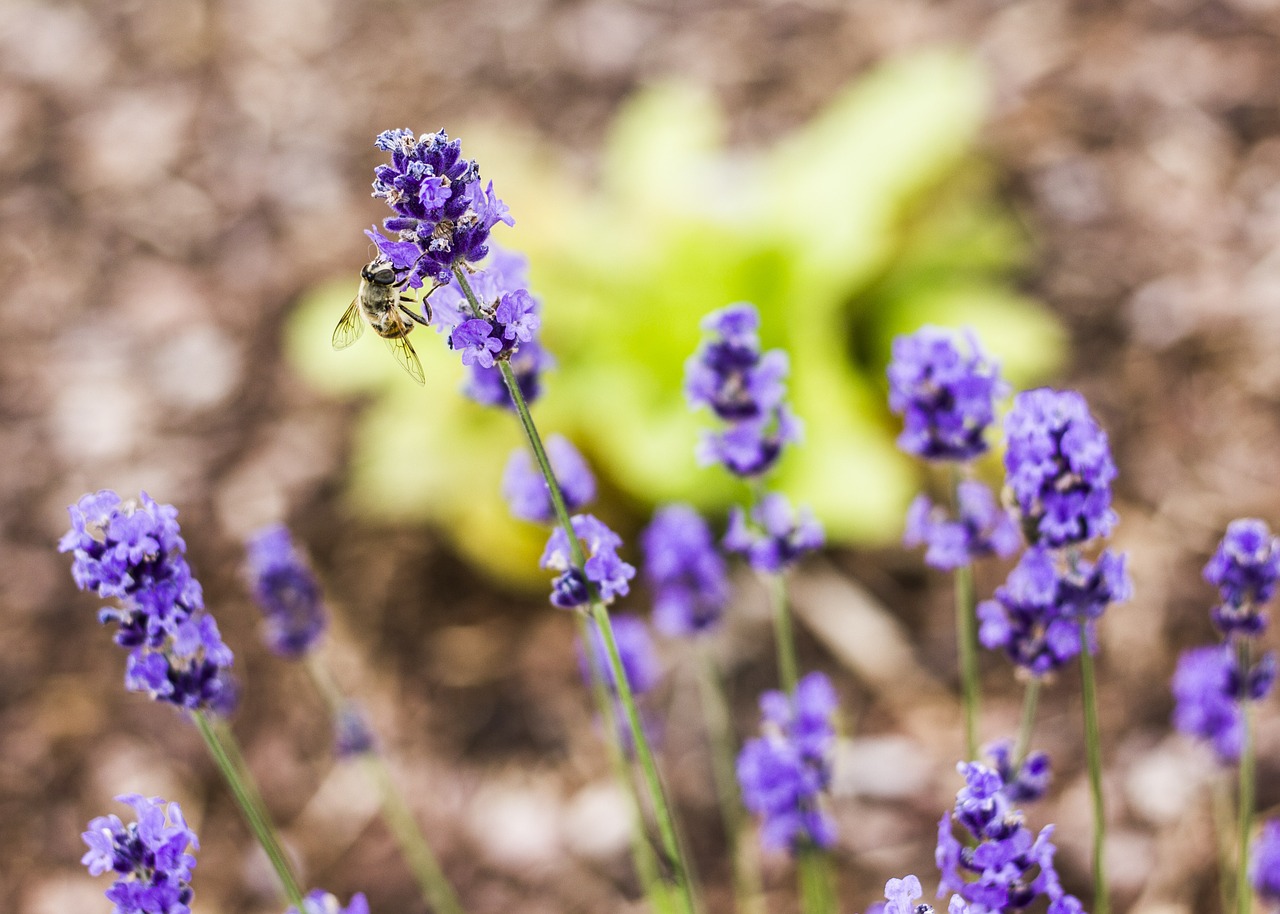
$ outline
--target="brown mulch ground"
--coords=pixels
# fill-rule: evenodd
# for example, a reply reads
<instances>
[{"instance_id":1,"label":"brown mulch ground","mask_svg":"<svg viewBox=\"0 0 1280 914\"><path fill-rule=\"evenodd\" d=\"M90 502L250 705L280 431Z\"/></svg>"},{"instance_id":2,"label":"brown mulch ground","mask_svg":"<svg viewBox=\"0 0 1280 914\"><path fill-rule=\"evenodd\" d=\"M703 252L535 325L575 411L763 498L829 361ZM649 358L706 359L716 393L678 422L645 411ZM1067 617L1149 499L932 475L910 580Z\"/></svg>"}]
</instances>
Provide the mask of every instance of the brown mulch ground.
<instances>
[{"instance_id":1,"label":"brown mulch ground","mask_svg":"<svg viewBox=\"0 0 1280 914\"><path fill-rule=\"evenodd\" d=\"M1121 547L1129 550L1139 596L1107 620L1102 663L1117 903L1122 911L1207 911L1217 906L1208 789L1212 769L1167 727L1167 685L1175 649L1209 637L1199 569L1226 521L1246 513L1280 521L1280 488L1272 483L1280 433L1280 6L1272 0L730 2L329 2L158 0L82 4L11 1L0 5L0 782L0 909L28 914L107 909L78 862L82 826L126 789L180 798L202 832L197 911L277 912L269 879L193 733L173 715L121 692L120 660L52 548L70 503L88 488L147 489L180 506L194 565L233 645L252 700L236 723L250 759L312 880L342 893L365 889L376 911L424 911L360 783L328 765L321 711L303 677L261 651L237 574L241 537L265 515L286 515L312 550L347 621L335 662L344 680L366 692L413 801L473 912L618 909L634 888L608 827L617 803L578 684L569 625L538 602L496 591L423 532L353 523L339 501L353 405L324 401L293 377L280 359L279 326L292 301L318 279L351 271L364 255L370 137L391 124L445 125L476 112L544 137L587 175L611 113L637 85L672 72L710 85L728 109L734 142L757 143L802 122L867 66L901 51L947 41L978 49L991 65L997 95L984 143L1040 250L1025 284L1065 319L1075 344L1067 383L1084 390L1117 448ZM807 660L841 674L860 737L841 759L844 909L863 910L887 877L913 868L931 883L932 826L952 791L958 725L939 696L951 671L946 582L922 575L917 558L891 551L832 555L801 586ZM669 679L668 763L716 909L725 909L725 875L687 675ZM1061 770L1055 797L1031 818L1058 822L1065 878L1086 892L1088 824L1071 676L1047 696L1042 729ZM861 665L822 624L834 604L862 606L870 619L891 606L909 638L900 682ZM756 619L723 643L743 721L772 675ZM1261 807L1280 804L1280 725L1263 714ZM1012 727L1019 700L1002 666L991 664L990 731ZM789 904L785 867L769 870L775 909Z\"/></svg>"}]
</instances>

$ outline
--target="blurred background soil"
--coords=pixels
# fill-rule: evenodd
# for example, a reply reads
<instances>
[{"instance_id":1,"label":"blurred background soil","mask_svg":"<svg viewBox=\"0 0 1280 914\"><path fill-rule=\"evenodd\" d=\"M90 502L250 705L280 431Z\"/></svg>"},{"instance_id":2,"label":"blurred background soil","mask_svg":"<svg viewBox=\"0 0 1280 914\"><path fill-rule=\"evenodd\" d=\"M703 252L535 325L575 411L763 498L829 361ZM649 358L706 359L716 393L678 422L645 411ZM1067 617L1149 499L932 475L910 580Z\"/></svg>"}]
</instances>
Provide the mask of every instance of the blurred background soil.
<instances>
[{"instance_id":1,"label":"blurred background soil","mask_svg":"<svg viewBox=\"0 0 1280 914\"><path fill-rule=\"evenodd\" d=\"M726 109L733 145L754 148L803 123L852 78L893 55L941 44L976 49L989 68L995 96L981 144L1037 252L1020 285L1062 317L1071 338L1070 365L1058 384L1082 389L1116 447L1119 547L1129 552L1137 596L1103 624L1101 668L1113 880L1120 910L1176 912L1216 908L1210 761L1168 729L1168 682L1177 649L1211 639L1201 567L1227 520L1245 514L1280 520L1280 4L1273 0L717 2L310 0L138 0L82 4L0 1L0 862L0 909L27 914L106 910L101 885L78 867L82 826L126 790L178 799L201 834L196 909L207 914L279 911L268 873L190 726L119 687L123 659L53 548L76 497L107 486L178 504L193 566L231 646L246 690L235 727L310 884L369 895L374 911L425 911L357 773L331 763L322 706L299 671L265 653L239 574L242 537L262 520L287 519L324 576L338 622L329 652L343 684L364 697L414 806L472 912L625 910L635 902L619 808L578 675L569 620L535 596L490 584L428 529L356 520L342 497L355 403L314 392L283 363L280 330L296 299L322 278L354 276L368 254L361 230L383 214L367 194L377 132L402 125L428 131L478 117L542 139L573 172L590 181L612 113L641 85L676 74L709 88ZM910 554L887 548L832 550L796 581L805 663L836 675L853 740L843 747L836 781L844 910L864 910L889 877L915 870L930 887L935 823L959 784L948 583ZM727 875L686 657L667 645L668 676L655 703L665 717L665 759L714 910L728 910ZM1055 821L1068 886L1087 898L1088 823L1075 675L1067 674L1045 696L1039 732L1059 771L1052 798L1029 812L1033 826ZM758 589L743 579L741 615L714 647L729 671L740 733L755 727L755 696L774 679ZM987 657L987 735L1013 731L1021 696L1001 658ZM1260 715L1261 808L1280 804L1280 719L1271 700ZM773 909L792 905L786 863L766 862ZM989 568L979 586L988 593L1004 571Z\"/></svg>"}]
</instances>

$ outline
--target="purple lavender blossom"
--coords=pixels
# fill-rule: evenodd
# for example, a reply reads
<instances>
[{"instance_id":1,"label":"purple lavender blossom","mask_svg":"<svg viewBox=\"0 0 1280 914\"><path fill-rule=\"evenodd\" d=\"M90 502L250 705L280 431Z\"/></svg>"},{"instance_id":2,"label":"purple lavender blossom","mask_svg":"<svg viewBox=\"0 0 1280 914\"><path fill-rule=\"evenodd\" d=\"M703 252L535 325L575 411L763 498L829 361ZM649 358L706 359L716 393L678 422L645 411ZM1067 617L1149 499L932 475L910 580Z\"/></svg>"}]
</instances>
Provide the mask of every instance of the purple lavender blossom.
<instances>
[{"instance_id":1,"label":"purple lavender blossom","mask_svg":"<svg viewBox=\"0 0 1280 914\"><path fill-rule=\"evenodd\" d=\"M1111 509L1111 483L1116 475L1106 435L1090 414L1084 398L1078 392L1043 388L1020 393L1005 421L1007 448L1005 459L1008 484L1021 517L1024 533L1030 543L1058 549L1109 534L1118 519Z\"/></svg>"},{"instance_id":2,"label":"purple lavender blossom","mask_svg":"<svg viewBox=\"0 0 1280 914\"><path fill-rule=\"evenodd\" d=\"M59 541L59 552L73 552L72 576L78 587L118 601L118 605L101 608L99 621L119 623L113 640L130 651L126 664L125 687L188 709L228 713L234 692L229 671L234 656L221 640L215 621L204 610L202 592L187 563L174 507L157 503L144 492L137 501L124 502L117 493L107 490L85 496L69 510L73 527Z\"/></svg>"},{"instance_id":3,"label":"purple lavender blossom","mask_svg":"<svg viewBox=\"0 0 1280 914\"><path fill-rule=\"evenodd\" d=\"M960 483L957 489L959 519L951 519L945 506L935 506L927 496L919 494L908 509L903 544L910 548L927 545L925 562L936 569L952 569L964 566L981 557L994 554L1003 558L1013 555L1021 545L1021 538L1016 523L1010 514L999 505L989 489L980 482L967 480Z\"/></svg>"},{"instance_id":4,"label":"purple lavender blossom","mask_svg":"<svg viewBox=\"0 0 1280 914\"><path fill-rule=\"evenodd\" d=\"M1241 702L1259 700L1268 694L1276 678L1275 654L1267 652L1248 671L1242 672L1233 646L1229 643L1186 650L1180 657L1172 682L1175 705L1172 722L1180 732L1209 742L1223 765L1232 764L1239 759L1244 735Z\"/></svg>"},{"instance_id":5,"label":"purple lavender blossom","mask_svg":"<svg viewBox=\"0 0 1280 914\"><path fill-rule=\"evenodd\" d=\"M449 347L459 352L463 365L489 369L495 368L496 358L504 348L501 337L494 334L495 327L492 321L481 318L472 318L465 321L455 328L449 338Z\"/></svg>"},{"instance_id":6,"label":"purple lavender blossom","mask_svg":"<svg viewBox=\"0 0 1280 914\"><path fill-rule=\"evenodd\" d=\"M247 571L254 598L264 617L266 642L273 652L283 657L295 659L304 655L316 644L323 633L327 622L319 584L304 558L294 546L289 531L282 524L260 530L247 543Z\"/></svg>"},{"instance_id":7,"label":"purple lavender blossom","mask_svg":"<svg viewBox=\"0 0 1280 914\"><path fill-rule=\"evenodd\" d=\"M1083 911L1078 900L1064 892L1052 861L1056 850L1051 841L1053 825L1044 827L1037 836L1024 824L1022 812L1012 806L999 772L977 763L961 763L956 768L965 778L965 785L957 794L954 810L939 821L936 861L941 875L938 897L949 891L959 893L972 914L997 914L1025 909L1041 896L1048 900L1048 914L1076 914ZM963 842L954 835L957 824L965 835Z\"/></svg>"},{"instance_id":8,"label":"purple lavender blossom","mask_svg":"<svg viewBox=\"0 0 1280 914\"><path fill-rule=\"evenodd\" d=\"M889 381L889 404L892 411L903 416L905 428L898 439L899 448L925 459L967 461L987 451L985 432L994 420L994 401L1006 393L1007 387L1000 378L997 364L982 352L972 332L964 333L968 353L960 351L957 332L926 325L912 335L898 337L894 342L892 359L887 370Z\"/></svg>"},{"instance_id":9,"label":"purple lavender blossom","mask_svg":"<svg viewBox=\"0 0 1280 914\"><path fill-rule=\"evenodd\" d=\"M373 751L376 745L376 741L362 709L353 702L346 701L334 717L334 753L340 759L352 758Z\"/></svg>"},{"instance_id":10,"label":"purple lavender blossom","mask_svg":"<svg viewBox=\"0 0 1280 914\"><path fill-rule=\"evenodd\" d=\"M786 353L778 349L761 354L758 336L759 316L753 304L737 303L707 315L701 326L712 335L686 363L685 393L692 409L706 406L729 425L724 431L706 434L697 451L701 464L721 463L735 475L754 479L775 466L786 444L799 440L800 425L783 404L788 363Z\"/></svg>"},{"instance_id":11,"label":"purple lavender blossom","mask_svg":"<svg viewBox=\"0 0 1280 914\"><path fill-rule=\"evenodd\" d=\"M886 902L874 904L867 910L867 914L933 914L935 907L924 903L918 904L914 903L924 895L920 880L914 875L909 875L901 879L893 878L886 883L885 890ZM948 914L970 914L970 908L959 895L953 895L948 906Z\"/></svg>"},{"instance_id":12,"label":"purple lavender blossom","mask_svg":"<svg viewBox=\"0 0 1280 914\"><path fill-rule=\"evenodd\" d=\"M750 518L738 507L730 515L728 528L723 539L723 546L727 551L744 556L752 567L761 573L779 573L790 567L806 554L821 548L824 542L824 534L821 526L808 508L795 511L783 495L771 493L762 498L751 511Z\"/></svg>"},{"instance_id":13,"label":"purple lavender blossom","mask_svg":"<svg viewBox=\"0 0 1280 914\"><path fill-rule=\"evenodd\" d=\"M641 537L645 575L654 597L654 625L664 635L678 637L701 633L714 627L719 621L729 594L725 561L717 550L710 528L694 508L682 504L671 504L659 508Z\"/></svg>"},{"instance_id":14,"label":"purple lavender blossom","mask_svg":"<svg viewBox=\"0 0 1280 914\"><path fill-rule=\"evenodd\" d=\"M996 589L995 599L982 602L977 608L980 642L989 649L1002 649L1015 664L1037 678L1045 677L1079 654L1081 648L1079 622L1084 620L1090 653L1096 652L1095 624L1110 603L1126 601L1132 592L1123 556L1105 550L1094 564L1080 559L1068 567L1060 568L1060 557L1045 549L1034 547L1026 551L1004 585Z\"/></svg>"},{"instance_id":15,"label":"purple lavender blossom","mask_svg":"<svg viewBox=\"0 0 1280 914\"><path fill-rule=\"evenodd\" d=\"M792 697L775 690L761 695L762 736L747 741L737 760L737 774L745 807L762 818L761 841L766 850L788 850L794 854L811 847L826 849L835 844L835 822L819 805L820 794L828 787L831 777L831 760L835 739L833 718L837 705L836 693L825 675L814 672L800 680Z\"/></svg>"},{"instance_id":16,"label":"purple lavender blossom","mask_svg":"<svg viewBox=\"0 0 1280 914\"><path fill-rule=\"evenodd\" d=\"M193 892L189 884L197 860L186 850L199 848L197 836L187 825L178 804L169 803L158 797L147 799L135 794L117 796L116 800L133 808L137 821L125 825L115 814L92 819L82 837L89 849L80 860L94 877L111 871L118 877L105 895L114 905L113 914L189 914Z\"/></svg>"},{"instance_id":17,"label":"purple lavender blossom","mask_svg":"<svg viewBox=\"0 0 1280 914\"><path fill-rule=\"evenodd\" d=\"M522 447L512 452L503 475L502 492L514 517L536 523L549 524L555 521L555 513L546 483L527 448ZM567 439L559 435L552 435L547 438L545 446L553 471L562 491L567 509L573 512L591 503L596 497L596 480L584 458Z\"/></svg>"},{"instance_id":18,"label":"purple lavender blossom","mask_svg":"<svg viewBox=\"0 0 1280 914\"><path fill-rule=\"evenodd\" d=\"M492 184L482 184L477 163L461 158L460 140L449 140L444 131L417 137L405 128L380 133L375 142L376 147L391 153L391 162L376 167L373 196L383 198L397 215L384 220L384 228L399 239L390 239L375 231L367 234L398 270L408 270L408 284L417 289L427 277L438 283L448 282L454 265L481 261L488 252L487 242L491 229L499 223L515 224L505 205L494 195Z\"/></svg>"},{"instance_id":19,"label":"purple lavender blossom","mask_svg":"<svg viewBox=\"0 0 1280 914\"><path fill-rule=\"evenodd\" d=\"M337 897L330 893L317 889L310 891L303 900L303 914L369 914L369 906L363 893L354 894L347 906L343 907ZM285 914L298 914L296 907L290 907Z\"/></svg>"},{"instance_id":20,"label":"purple lavender blossom","mask_svg":"<svg viewBox=\"0 0 1280 914\"><path fill-rule=\"evenodd\" d=\"M1012 740L1002 740L984 747L984 754L991 758L1004 786L1003 791L1011 803L1032 802L1043 797L1049 786L1052 772L1050 759L1047 753L1039 751L1029 753L1015 772Z\"/></svg>"},{"instance_id":21,"label":"purple lavender blossom","mask_svg":"<svg viewBox=\"0 0 1280 914\"><path fill-rule=\"evenodd\" d=\"M1251 857L1250 880L1254 890L1272 912L1280 911L1280 819L1271 819L1264 823L1260 833L1253 843Z\"/></svg>"},{"instance_id":22,"label":"purple lavender blossom","mask_svg":"<svg viewBox=\"0 0 1280 914\"><path fill-rule=\"evenodd\" d=\"M622 545L621 538L595 517L588 514L571 517L573 529L586 554L586 564L580 569L575 566L569 539L563 528L558 527L551 533L540 561L540 567L561 572L553 583L551 602L560 608L571 609L586 605L590 600L590 586L594 586L601 601L607 605L617 596L625 596L629 590L629 580L636 576L634 567L620 559L616 549Z\"/></svg>"},{"instance_id":23,"label":"purple lavender blossom","mask_svg":"<svg viewBox=\"0 0 1280 914\"><path fill-rule=\"evenodd\" d=\"M1280 572L1280 539L1273 535L1263 521L1255 519L1237 519L1230 523L1224 536L1203 572L1205 580L1219 588L1222 602L1212 611L1213 622L1224 635L1239 634L1250 636L1262 633L1268 622L1259 607L1273 597Z\"/></svg>"},{"instance_id":24,"label":"purple lavender blossom","mask_svg":"<svg viewBox=\"0 0 1280 914\"><path fill-rule=\"evenodd\" d=\"M477 300L485 307L494 308L504 294L517 290L526 290L528 286L528 260L522 255L491 244L489 255L482 265L482 269L468 275L468 284ZM466 319L473 317L472 308L456 277L450 276L449 282L431 293L432 323L440 333L449 334Z\"/></svg>"}]
</instances>

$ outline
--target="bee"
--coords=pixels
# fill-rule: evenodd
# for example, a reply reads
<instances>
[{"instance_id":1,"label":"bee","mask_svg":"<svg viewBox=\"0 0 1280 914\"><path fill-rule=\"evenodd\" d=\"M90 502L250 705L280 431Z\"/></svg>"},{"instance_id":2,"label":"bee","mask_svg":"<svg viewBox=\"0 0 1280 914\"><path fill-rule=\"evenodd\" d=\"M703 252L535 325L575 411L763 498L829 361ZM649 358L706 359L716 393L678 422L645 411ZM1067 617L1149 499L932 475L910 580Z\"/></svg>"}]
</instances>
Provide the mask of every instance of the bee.
<instances>
[{"instance_id":1,"label":"bee","mask_svg":"<svg viewBox=\"0 0 1280 914\"><path fill-rule=\"evenodd\" d=\"M425 319L404 303L416 301L402 291L407 280L400 278L389 260L380 256L361 268L361 281L356 295L334 329L331 342L335 350L345 349L357 341L362 334L366 323L385 341L393 357L419 385L425 385L425 374L415 350L407 338L416 323L427 327L431 319L430 305L423 301L427 314Z\"/></svg>"}]
</instances>

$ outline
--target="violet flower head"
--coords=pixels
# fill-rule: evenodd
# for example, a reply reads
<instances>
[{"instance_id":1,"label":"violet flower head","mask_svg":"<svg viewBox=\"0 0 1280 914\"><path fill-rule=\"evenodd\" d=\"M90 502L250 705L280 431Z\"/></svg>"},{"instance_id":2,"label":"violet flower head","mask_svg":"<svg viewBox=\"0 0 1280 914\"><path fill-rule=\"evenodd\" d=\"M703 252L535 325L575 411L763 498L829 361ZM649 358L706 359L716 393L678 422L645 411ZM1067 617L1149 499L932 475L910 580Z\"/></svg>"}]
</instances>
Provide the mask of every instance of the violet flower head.
<instances>
[{"instance_id":1,"label":"violet flower head","mask_svg":"<svg viewBox=\"0 0 1280 914\"><path fill-rule=\"evenodd\" d=\"M963 334L967 352L959 344L960 333L927 325L913 334L899 337L893 343L892 359L887 370L889 382L889 404L892 411L903 416L904 428L897 442L904 451L926 459L967 461L987 451L985 432L994 420L994 401L1007 393L1007 386L1000 378L997 364L983 353L971 331Z\"/></svg>"},{"instance_id":2,"label":"violet flower head","mask_svg":"<svg viewBox=\"0 0 1280 914\"><path fill-rule=\"evenodd\" d=\"M1019 768L1014 769L1013 746L1012 740L1002 740L984 747L984 754L991 758L1003 784L1003 792L1011 803L1023 803L1035 801L1043 797L1049 786L1052 774L1051 762L1047 753L1041 751L1029 752Z\"/></svg>"},{"instance_id":3,"label":"violet flower head","mask_svg":"<svg viewBox=\"0 0 1280 914\"><path fill-rule=\"evenodd\" d=\"M478 271L468 274L468 283L475 297L485 307L493 311L504 294L528 288L528 260L522 255L491 244L489 253ZM467 319L474 316L471 305L456 278L451 275L448 282L431 293L432 324L438 332L447 335Z\"/></svg>"},{"instance_id":4,"label":"violet flower head","mask_svg":"<svg viewBox=\"0 0 1280 914\"><path fill-rule=\"evenodd\" d=\"M247 572L253 595L265 620L265 638L269 648L279 656L295 659L305 655L318 641L325 629L327 621L319 583L304 558L293 544L289 531L282 524L260 530L247 543Z\"/></svg>"},{"instance_id":5,"label":"violet flower head","mask_svg":"<svg viewBox=\"0 0 1280 914\"><path fill-rule=\"evenodd\" d=\"M234 656L221 639L214 619L205 612L201 588L190 572L174 506L158 504L143 492L137 501L124 501L114 492L105 490L85 496L69 509L73 526L59 541L59 551L73 553L72 575L78 587L117 601L117 605L104 607L99 612L100 623L117 622L116 643L129 650L125 678L126 688L187 709L229 713L235 691L229 671Z\"/></svg>"},{"instance_id":6,"label":"violet flower head","mask_svg":"<svg viewBox=\"0 0 1280 914\"><path fill-rule=\"evenodd\" d=\"M1243 743L1242 701L1259 700L1270 691L1276 676L1275 656L1268 651L1250 670L1242 672L1233 647L1227 643L1190 649L1180 656L1172 682L1174 700L1173 723L1181 733L1209 742L1221 764L1230 765L1239 759Z\"/></svg>"},{"instance_id":7,"label":"violet flower head","mask_svg":"<svg viewBox=\"0 0 1280 914\"><path fill-rule=\"evenodd\" d=\"M1012 555L1020 548L1021 540L1017 525L1012 516L999 505L988 487L977 481L965 480L958 485L959 518L952 519L945 507L934 505L927 496L919 494L908 509L903 541L906 547L926 546L925 562L937 569L953 569L969 564L978 558L993 554L1004 558Z\"/></svg>"},{"instance_id":8,"label":"violet flower head","mask_svg":"<svg viewBox=\"0 0 1280 914\"><path fill-rule=\"evenodd\" d=\"M696 509L682 504L671 504L659 508L641 537L645 575L654 597L654 624L659 631L669 636L680 637L704 632L716 626L720 619L729 595L726 567L709 527Z\"/></svg>"},{"instance_id":9,"label":"violet flower head","mask_svg":"<svg viewBox=\"0 0 1280 914\"><path fill-rule=\"evenodd\" d=\"M334 754L341 759L352 758L372 752L376 745L376 741L363 710L353 702L347 701L334 716Z\"/></svg>"},{"instance_id":10,"label":"violet flower head","mask_svg":"<svg viewBox=\"0 0 1280 914\"><path fill-rule=\"evenodd\" d=\"M1111 483L1116 475L1106 434L1091 416L1084 398L1078 392L1042 388L1019 393L1005 422L1007 449L1004 460L1009 484L1028 542L1056 549L1108 535L1118 519L1111 509Z\"/></svg>"},{"instance_id":11,"label":"violet flower head","mask_svg":"<svg viewBox=\"0 0 1280 914\"><path fill-rule=\"evenodd\" d=\"M1280 819L1271 819L1264 823L1260 833L1253 842L1250 865L1250 880L1254 890L1272 912L1280 911Z\"/></svg>"},{"instance_id":12,"label":"violet flower head","mask_svg":"<svg viewBox=\"0 0 1280 914\"><path fill-rule=\"evenodd\" d=\"M1132 593L1123 555L1104 551L1094 564L1082 559L1064 568L1054 552L1034 546L1026 551L992 600L983 601L977 608L980 642L989 649L1003 650L1012 662L1037 678L1045 677L1079 654L1081 647L1079 621L1084 620L1090 653L1096 652L1095 624L1110 603L1126 601Z\"/></svg>"},{"instance_id":13,"label":"violet flower head","mask_svg":"<svg viewBox=\"0 0 1280 914\"><path fill-rule=\"evenodd\" d=\"M555 521L555 512L546 483L527 448L522 447L512 452L503 475L502 492L514 517L535 523L550 524ZM550 435L546 441L545 448L557 481L560 485L568 511L573 512L591 503L596 497L596 481L586 461L568 440L559 435Z\"/></svg>"},{"instance_id":14,"label":"violet flower head","mask_svg":"<svg viewBox=\"0 0 1280 914\"><path fill-rule=\"evenodd\" d=\"M767 692L759 699L763 718L761 736L747 741L737 759L737 775L745 807L761 817L761 842L766 849L797 852L810 847L829 849L836 839L834 820L820 806L820 796L831 780L831 759L835 743L834 716L837 705L836 693L825 675L814 672L800 680L792 697L778 691Z\"/></svg>"},{"instance_id":15,"label":"violet flower head","mask_svg":"<svg viewBox=\"0 0 1280 914\"><path fill-rule=\"evenodd\" d=\"M1050 825L1035 834L1025 825L1022 813L1012 805L999 772L978 763L961 763L956 768L965 778L965 785L957 794L954 810L940 819L935 857L940 873L939 898L947 892L958 893L973 914L1001 914L1008 911L1021 911L1043 896L1048 901L1047 914L1077 914L1083 910L1078 900L1063 891L1053 860L1056 849L1051 841L1054 826ZM957 825L964 836L964 841L956 837Z\"/></svg>"},{"instance_id":16,"label":"violet flower head","mask_svg":"<svg viewBox=\"0 0 1280 914\"><path fill-rule=\"evenodd\" d=\"M363 893L357 893L352 896L350 901L344 908L334 894L317 889L310 891L303 900L303 914L370 914L370 910L366 899ZM290 907L286 914L298 914L296 907Z\"/></svg>"},{"instance_id":17,"label":"violet flower head","mask_svg":"<svg viewBox=\"0 0 1280 914\"><path fill-rule=\"evenodd\" d=\"M1263 521L1255 519L1237 519L1230 523L1224 536L1203 572L1205 580L1220 589L1221 602L1212 612L1213 621L1223 634L1258 635L1266 629L1266 618L1261 611L1261 605L1272 599L1280 573L1280 538L1273 535Z\"/></svg>"},{"instance_id":18,"label":"violet flower head","mask_svg":"<svg viewBox=\"0 0 1280 914\"><path fill-rule=\"evenodd\" d=\"M376 231L366 232L397 270L408 271L408 284L417 289L426 278L440 284L448 281L455 265L480 261L487 255L490 230L499 223L515 224L504 203L495 196L491 182L484 186L476 162L462 158L460 140L449 140L444 131L418 136L406 129L384 131L377 138L374 145L391 154L391 161L376 168L372 195L384 199L395 214L384 221L384 228L396 237L388 238Z\"/></svg>"},{"instance_id":19,"label":"violet flower head","mask_svg":"<svg viewBox=\"0 0 1280 914\"><path fill-rule=\"evenodd\" d=\"M82 836L89 849L80 860L94 877L111 871L117 878L105 895L114 906L112 914L189 914L193 893L190 883L196 860L187 850L199 848L197 836L186 824L179 806L157 797L149 799L131 793L115 799L133 808L137 820L126 825L114 814L93 819Z\"/></svg>"},{"instance_id":20,"label":"violet flower head","mask_svg":"<svg viewBox=\"0 0 1280 914\"><path fill-rule=\"evenodd\" d=\"M824 540L824 531L808 507L794 510L785 497L777 493L771 493L764 496L751 510L749 518L741 509L735 508L730 515L728 528L722 542L726 551L742 555L755 570L764 573L780 573L793 565L805 555L822 547Z\"/></svg>"},{"instance_id":21,"label":"violet flower head","mask_svg":"<svg viewBox=\"0 0 1280 914\"><path fill-rule=\"evenodd\" d=\"M786 444L799 440L800 424L783 403L786 394L785 379L790 366L785 352L776 349L762 354L758 337L759 316L753 305L737 302L707 316L701 326L712 335L686 363L685 393L691 408L708 407L729 426L718 432L707 432L696 453L701 464L721 463L733 474L749 478L761 476L776 464Z\"/></svg>"},{"instance_id":22,"label":"violet flower head","mask_svg":"<svg viewBox=\"0 0 1280 914\"><path fill-rule=\"evenodd\" d=\"M629 582L635 575L635 568L618 557L617 550L622 544L621 538L595 517L588 515L574 515L571 520L575 534L585 550L586 561L581 570L575 566L570 541L563 528L558 527L551 533L540 561L540 567L561 572L552 585L551 603L565 609L579 608L590 602L590 586L593 585L602 602L608 604L617 596L625 596L629 590Z\"/></svg>"}]
</instances>

